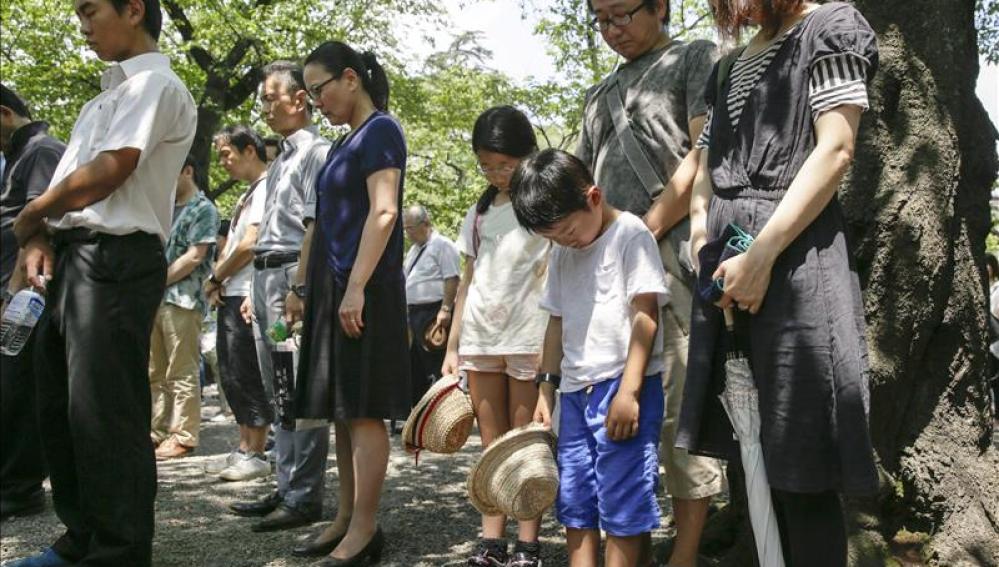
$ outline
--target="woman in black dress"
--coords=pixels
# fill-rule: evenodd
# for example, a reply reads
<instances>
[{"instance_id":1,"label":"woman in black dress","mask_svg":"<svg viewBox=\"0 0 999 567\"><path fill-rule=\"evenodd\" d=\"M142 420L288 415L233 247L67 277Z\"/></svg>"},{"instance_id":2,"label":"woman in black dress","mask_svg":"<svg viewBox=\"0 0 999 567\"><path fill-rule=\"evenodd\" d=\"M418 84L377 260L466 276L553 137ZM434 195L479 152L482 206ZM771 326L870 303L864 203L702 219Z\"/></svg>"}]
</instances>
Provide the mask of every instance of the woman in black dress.
<instances>
[{"instance_id":1,"label":"woman in black dress","mask_svg":"<svg viewBox=\"0 0 999 567\"><path fill-rule=\"evenodd\" d=\"M701 170L691 206L693 256L706 242L718 237L731 222L756 237L749 250L720 264L712 277L724 279L724 294L717 306L698 300L694 306L687 382L676 444L695 453L731 458L738 454L730 423L717 397L724 385L724 356L727 349L721 308L737 308L737 329L749 340L748 354L760 396L761 440L768 478L773 491L785 556L790 566L845 565L847 543L838 493L865 494L876 491L878 480L867 422L869 402L867 358L861 292L846 240L844 215L835 193L851 162L858 124L868 105L866 84L877 68L876 34L853 6L836 2L820 5L800 0L712 0L720 31L730 38L752 24L761 26L719 86L717 65L705 94L711 110L702 140Z\"/></svg>"},{"instance_id":2,"label":"woman in black dress","mask_svg":"<svg viewBox=\"0 0 999 567\"><path fill-rule=\"evenodd\" d=\"M307 93L318 111L333 125L347 125L350 131L331 148L317 182L317 225L310 255L304 341L301 356L301 371L296 390L296 410L299 418L330 419L336 422L336 450L340 484L338 516L331 528L309 547L333 550L322 566L357 566L378 563L385 540L376 520L389 454L389 440L384 419L404 419L410 410L409 354L402 255L403 239L401 217L406 161L406 142L398 121L387 113L389 89L386 74L371 52L361 54L342 42L325 42L305 59L304 72Z\"/></svg>"}]
</instances>

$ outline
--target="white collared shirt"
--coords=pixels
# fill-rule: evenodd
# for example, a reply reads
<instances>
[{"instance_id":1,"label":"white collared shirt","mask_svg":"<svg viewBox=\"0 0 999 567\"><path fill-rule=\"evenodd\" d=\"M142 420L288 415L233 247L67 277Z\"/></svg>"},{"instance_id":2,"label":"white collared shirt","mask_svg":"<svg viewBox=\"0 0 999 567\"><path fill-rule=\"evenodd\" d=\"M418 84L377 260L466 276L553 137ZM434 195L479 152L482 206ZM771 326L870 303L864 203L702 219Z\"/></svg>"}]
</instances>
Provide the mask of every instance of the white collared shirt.
<instances>
[{"instance_id":1,"label":"white collared shirt","mask_svg":"<svg viewBox=\"0 0 999 567\"><path fill-rule=\"evenodd\" d=\"M171 69L169 59L161 53L149 52L107 67L101 78L102 92L83 107L77 120L65 152L53 176L50 187L56 185L79 167L95 159L100 152L131 148L140 150L138 166L121 186L107 197L80 210L67 213L60 218L49 218L49 224L56 229L83 227L110 234L121 235L139 231L158 235L165 243L170 233L177 179L194 138L197 120L194 101L187 88Z\"/></svg>"},{"instance_id":2,"label":"white collared shirt","mask_svg":"<svg viewBox=\"0 0 999 567\"><path fill-rule=\"evenodd\" d=\"M420 305L442 301L444 297L444 283L446 279L459 276L459 254L454 243L434 230L424 245L414 244L409 250L404 262L406 277L406 285L407 305ZM420 256L420 250L426 249Z\"/></svg>"}]
</instances>

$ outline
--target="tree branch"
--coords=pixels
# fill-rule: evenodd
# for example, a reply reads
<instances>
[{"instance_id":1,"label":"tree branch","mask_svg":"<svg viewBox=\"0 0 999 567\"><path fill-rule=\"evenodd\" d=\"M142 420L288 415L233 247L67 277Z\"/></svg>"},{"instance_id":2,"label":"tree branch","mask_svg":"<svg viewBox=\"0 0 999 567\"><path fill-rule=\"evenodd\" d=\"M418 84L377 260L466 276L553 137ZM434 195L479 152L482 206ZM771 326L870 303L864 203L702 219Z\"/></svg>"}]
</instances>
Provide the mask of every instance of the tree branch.
<instances>
[{"instance_id":1,"label":"tree branch","mask_svg":"<svg viewBox=\"0 0 999 567\"><path fill-rule=\"evenodd\" d=\"M201 47L193 44L188 50L188 53L192 60L206 73L211 73L215 62L214 58L208 51Z\"/></svg>"},{"instance_id":2,"label":"tree branch","mask_svg":"<svg viewBox=\"0 0 999 567\"><path fill-rule=\"evenodd\" d=\"M182 37L186 42L190 42L194 40L194 28L183 9L175 0L163 0L163 6L171 20L173 21Z\"/></svg>"},{"instance_id":3,"label":"tree branch","mask_svg":"<svg viewBox=\"0 0 999 567\"><path fill-rule=\"evenodd\" d=\"M225 68L233 68L243 59L251 47L253 47L255 40L250 38L240 37L223 60L222 65Z\"/></svg>"},{"instance_id":4,"label":"tree branch","mask_svg":"<svg viewBox=\"0 0 999 567\"><path fill-rule=\"evenodd\" d=\"M224 101L222 106L224 111L228 112L238 107L249 97L255 92L260 81L260 67L254 66L241 78L227 90Z\"/></svg>"},{"instance_id":5,"label":"tree branch","mask_svg":"<svg viewBox=\"0 0 999 567\"><path fill-rule=\"evenodd\" d=\"M210 200L214 202L221 196L233 187L240 183L236 180L230 178L221 184L213 190L209 191L207 195Z\"/></svg>"}]
</instances>

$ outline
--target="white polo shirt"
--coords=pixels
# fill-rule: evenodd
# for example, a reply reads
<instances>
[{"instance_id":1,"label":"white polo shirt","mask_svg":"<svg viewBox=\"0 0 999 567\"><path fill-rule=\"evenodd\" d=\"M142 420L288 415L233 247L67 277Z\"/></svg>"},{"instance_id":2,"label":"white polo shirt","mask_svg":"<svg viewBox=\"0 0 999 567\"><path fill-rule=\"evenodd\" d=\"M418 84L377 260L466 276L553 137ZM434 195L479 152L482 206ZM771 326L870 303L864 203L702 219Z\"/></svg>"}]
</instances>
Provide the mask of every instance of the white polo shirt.
<instances>
[{"instance_id":1,"label":"white polo shirt","mask_svg":"<svg viewBox=\"0 0 999 567\"><path fill-rule=\"evenodd\" d=\"M455 243L433 230L428 240L423 246L415 244L410 248L404 261L404 269L406 274L406 285L407 305L420 305L442 301L444 297L444 280L450 278L459 276L459 256ZM425 248L421 256L419 252Z\"/></svg>"},{"instance_id":2,"label":"white polo shirt","mask_svg":"<svg viewBox=\"0 0 999 567\"><path fill-rule=\"evenodd\" d=\"M134 148L141 151L137 167L121 186L106 198L77 211L68 212L60 218L49 218L51 228L64 229L83 227L110 234L121 235L139 231L158 235L165 243L170 233L177 179L193 141L197 122L194 100L184 84L171 69L169 59L161 53L149 52L112 65L101 76L102 92L83 107L77 120L65 152L50 182L50 187L56 185L79 167L95 159L100 152Z\"/></svg>"}]
</instances>

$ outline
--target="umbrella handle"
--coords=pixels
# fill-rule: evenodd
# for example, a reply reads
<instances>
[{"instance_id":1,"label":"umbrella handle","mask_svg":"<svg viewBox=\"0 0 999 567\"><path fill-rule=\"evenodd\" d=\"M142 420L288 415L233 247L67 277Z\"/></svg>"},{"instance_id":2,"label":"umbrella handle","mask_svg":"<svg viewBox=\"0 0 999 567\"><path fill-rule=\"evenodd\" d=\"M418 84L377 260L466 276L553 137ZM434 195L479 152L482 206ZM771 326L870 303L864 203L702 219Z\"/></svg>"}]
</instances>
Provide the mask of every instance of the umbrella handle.
<instances>
[{"instance_id":1,"label":"umbrella handle","mask_svg":"<svg viewBox=\"0 0 999 567\"><path fill-rule=\"evenodd\" d=\"M734 315L733 308L729 307L723 310L725 324L727 331L734 332Z\"/></svg>"}]
</instances>

